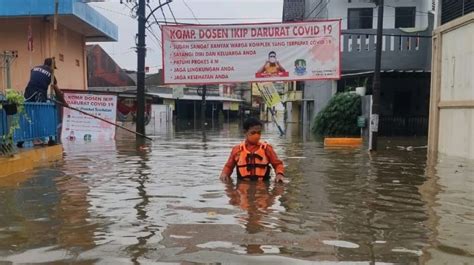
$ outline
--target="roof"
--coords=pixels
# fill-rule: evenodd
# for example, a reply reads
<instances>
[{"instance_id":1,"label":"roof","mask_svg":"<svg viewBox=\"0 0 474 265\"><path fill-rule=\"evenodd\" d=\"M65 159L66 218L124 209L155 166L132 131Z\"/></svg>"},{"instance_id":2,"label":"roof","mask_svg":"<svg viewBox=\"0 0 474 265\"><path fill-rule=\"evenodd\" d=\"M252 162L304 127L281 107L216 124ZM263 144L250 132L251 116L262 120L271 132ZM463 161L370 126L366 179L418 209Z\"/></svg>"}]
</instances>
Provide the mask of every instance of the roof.
<instances>
[{"instance_id":1,"label":"roof","mask_svg":"<svg viewBox=\"0 0 474 265\"><path fill-rule=\"evenodd\" d=\"M118 27L104 16L98 12L93 8L81 0L58 0L59 4L58 9L59 23L82 34L86 37L86 41L118 41ZM48 17L54 15L54 1L34 0L0 0L0 18L35 17Z\"/></svg>"},{"instance_id":2,"label":"roof","mask_svg":"<svg viewBox=\"0 0 474 265\"><path fill-rule=\"evenodd\" d=\"M145 84L148 85L162 85L163 83L163 74L161 69L160 68L159 72L148 76L145 80Z\"/></svg>"},{"instance_id":3,"label":"roof","mask_svg":"<svg viewBox=\"0 0 474 265\"><path fill-rule=\"evenodd\" d=\"M89 87L113 87L132 86L136 84L136 83L113 59L104 51L100 45L94 44L96 45L87 45L86 48L87 52L88 84Z\"/></svg>"}]
</instances>

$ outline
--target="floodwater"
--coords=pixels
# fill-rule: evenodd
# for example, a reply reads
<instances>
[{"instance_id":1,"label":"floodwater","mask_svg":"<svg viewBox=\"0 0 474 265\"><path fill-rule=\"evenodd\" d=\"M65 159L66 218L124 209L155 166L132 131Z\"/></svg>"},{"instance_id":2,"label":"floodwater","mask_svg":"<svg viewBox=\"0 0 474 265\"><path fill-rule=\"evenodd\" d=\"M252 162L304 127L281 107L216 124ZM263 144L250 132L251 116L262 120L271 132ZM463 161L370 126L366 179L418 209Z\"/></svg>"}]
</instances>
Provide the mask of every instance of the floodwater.
<instances>
[{"instance_id":1,"label":"floodwater","mask_svg":"<svg viewBox=\"0 0 474 265\"><path fill-rule=\"evenodd\" d=\"M324 149L320 141L309 136L297 128L289 128L287 136L279 137L274 125L267 125L264 136L274 147L286 166L287 184L257 182L224 184L217 179L232 146L241 140L239 125L225 123L203 132L192 128L158 130L153 141L141 146L136 144L132 136L123 133L116 142L97 143L65 142L64 159L10 179L0 180L0 264L196 264L474 264L474 161L442 157L438 165L427 166L425 158L424 139L382 139L379 152L372 156L362 149ZM414 146L413 152L396 146Z\"/></svg>"}]
</instances>

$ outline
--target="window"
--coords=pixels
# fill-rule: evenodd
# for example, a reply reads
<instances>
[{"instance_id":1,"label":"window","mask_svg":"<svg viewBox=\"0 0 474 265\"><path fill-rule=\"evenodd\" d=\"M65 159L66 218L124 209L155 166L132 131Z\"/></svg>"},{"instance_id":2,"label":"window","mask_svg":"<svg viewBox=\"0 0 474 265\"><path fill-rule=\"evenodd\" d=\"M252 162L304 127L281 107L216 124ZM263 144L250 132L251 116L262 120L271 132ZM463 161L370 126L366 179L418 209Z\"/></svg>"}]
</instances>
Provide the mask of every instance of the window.
<instances>
[{"instance_id":1,"label":"window","mask_svg":"<svg viewBox=\"0 0 474 265\"><path fill-rule=\"evenodd\" d=\"M470 0L442 0L440 8L441 12L441 23L444 24L450 21L474 11L474 1Z\"/></svg>"},{"instance_id":2,"label":"window","mask_svg":"<svg viewBox=\"0 0 474 265\"><path fill-rule=\"evenodd\" d=\"M351 8L349 9L348 10L348 29L372 29L373 27L373 9L371 8Z\"/></svg>"},{"instance_id":3,"label":"window","mask_svg":"<svg viewBox=\"0 0 474 265\"><path fill-rule=\"evenodd\" d=\"M395 10L395 28L410 28L415 27L416 13L416 7L396 7Z\"/></svg>"}]
</instances>

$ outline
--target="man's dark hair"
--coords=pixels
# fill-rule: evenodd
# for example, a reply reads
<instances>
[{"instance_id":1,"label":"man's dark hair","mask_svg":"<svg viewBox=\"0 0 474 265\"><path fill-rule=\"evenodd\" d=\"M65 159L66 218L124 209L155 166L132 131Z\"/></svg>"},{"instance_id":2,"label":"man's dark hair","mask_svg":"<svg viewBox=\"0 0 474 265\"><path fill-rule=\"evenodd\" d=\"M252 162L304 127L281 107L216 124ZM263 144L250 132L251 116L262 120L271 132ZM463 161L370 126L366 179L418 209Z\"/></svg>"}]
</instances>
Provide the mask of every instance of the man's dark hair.
<instances>
[{"instance_id":1,"label":"man's dark hair","mask_svg":"<svg viewBox=\"0 0 474 265\"><path fill-rule=\"evenodd\" d=\"M260 120L250 117L252 118L248 118L244 121L243 126L244 131L248 131L251 127L256 126L263 126L262 122Z\"/></svg>"},{"instance_id":2,"label":"man's dark hair","mask_svg":"<svg viewBox=\"0 0 474 265\"><path fill-rule=\"evenodd\" d=\"M268 54L268 56L272 55L272 54L276 56L276 52L272 51Z\"/></svg>"},{"instance_id":3,"label":"man's dark hair","mask_svg":"<svg viewBox=\"0 0 474 265\"><path fill-rule=\"evenodd\" d=\"M53 62L52 58L46 58L44 61L44 65L48 65L46 66L52 67L53 63Z\"/></svg>"}]
</instances>

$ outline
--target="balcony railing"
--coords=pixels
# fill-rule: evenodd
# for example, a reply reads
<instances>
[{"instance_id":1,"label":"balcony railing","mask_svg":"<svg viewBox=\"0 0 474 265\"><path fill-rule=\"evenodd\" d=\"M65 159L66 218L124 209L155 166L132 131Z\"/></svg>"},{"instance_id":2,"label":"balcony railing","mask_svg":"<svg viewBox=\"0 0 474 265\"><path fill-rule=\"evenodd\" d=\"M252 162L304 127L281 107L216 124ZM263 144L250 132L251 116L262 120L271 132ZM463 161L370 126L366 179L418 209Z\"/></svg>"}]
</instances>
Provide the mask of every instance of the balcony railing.
<instances>
[{"instance_id":1,"label":"balcony railing","mask_svg":"<svg viewBox=\"0 0 474 265\"><path fill-rule=\"evenodd\" d=\"M425 31L409 32L403 31L399 29L384 29L382 39L382 61L381 66L382 70L422 70L429 71L431 68L431 34L433 22L433 17L429 14L429 26ZM342 30L341 42L342 72L349 72L373 71L375 62L376 38L376 29L352 29L352 30Z\"/></svg>"},{"instance_id":2,"label":"balcony railing","mask_svg":"<svg viewBox=\"0 0 474 265\"><path fill-rule=\"evenodd\" d=\"M13 143L22 142L31 142L36 139L46 139L50 137L56 138L58 133L57 130L59 122L59 118L56 105L52 103L25 103L25 114L14 114L19 116L19 128L15 130L13 137ZM0 110L0 145L3 141L3 136L8 135L9 129L14 118L14 116L7 116L4 110Z\"/></svg>"}]
</instances>

